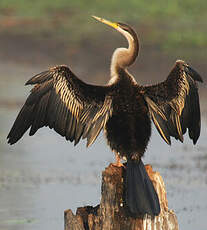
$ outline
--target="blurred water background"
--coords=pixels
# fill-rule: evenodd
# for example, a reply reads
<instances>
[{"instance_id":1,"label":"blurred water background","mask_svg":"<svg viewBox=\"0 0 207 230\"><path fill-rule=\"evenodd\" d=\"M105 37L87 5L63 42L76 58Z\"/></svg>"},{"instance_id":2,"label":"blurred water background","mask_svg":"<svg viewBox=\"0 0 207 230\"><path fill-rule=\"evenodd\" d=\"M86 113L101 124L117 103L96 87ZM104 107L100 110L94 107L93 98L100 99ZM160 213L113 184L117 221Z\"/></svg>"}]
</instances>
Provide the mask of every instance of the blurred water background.
<instances>
[{"instance_id":1,"label":"blurred water background","mask_svg":"<svg viewBox=\"0 0 207 230\"><path fill-rule=\"evenodd\" d=\"M52 230L63 229L63 211L70 208L75 212L77 207L85 205L97 205L100 199L101 172L115 159L101 134L93 146L87 149L83 140L77 147L47 128L40 129L35 136L31 137L26 134L22 140L12 147L6 143L6 137L20 108L29 93L30 87L25 87L24 83L35 74L45 70L49 67L59 64L68 64L76 75L86 82L96 84L105 84L109 78L109 69L111 54L116 47L126 45L125 40L116 32L92 19L90 15L97 15L111 20L126 22L135 28L139 36L141 44L141 52L137 61L130 70L139 82L143 84L150 84L165 80L176 59L184 59L200 73L206 82L207 35L207 2L203 0L166 1L162 0L154 1L109 1L53 0L55 1L43 0L30 1L22 0L0 0L0 7L0 230L35 230L39 229ZM206 85L199 85L202 116L202 127L200 139L195 147L186 134L184 145L173 140L171 148L166 145L154 128L150 144L144 158L145 163L151 163L154 169L160 172L166 184L169 207L173 209L177 215L180 229L198 230L206 230L207 202L207 116Z\"/></svg>"}]
</instances>

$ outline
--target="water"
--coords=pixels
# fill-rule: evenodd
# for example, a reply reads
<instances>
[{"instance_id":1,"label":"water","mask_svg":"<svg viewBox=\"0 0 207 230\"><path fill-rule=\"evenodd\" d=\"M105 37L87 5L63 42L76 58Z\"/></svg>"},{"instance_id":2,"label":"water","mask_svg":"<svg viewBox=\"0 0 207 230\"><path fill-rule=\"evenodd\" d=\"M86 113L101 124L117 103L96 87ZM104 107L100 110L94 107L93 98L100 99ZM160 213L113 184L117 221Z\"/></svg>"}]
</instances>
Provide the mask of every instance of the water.
<instances>
[{"instance_id":1,"label":"water","mask_svg":"<svg viewBox=\"0 0 207 230\"><path fill-rule=\"evenodd\" d=\"M39 130L35 136L29 137L27 133L20 142L13 146L9 146L5 139L12 124L20 108L20 104L25 100L29 90L22 85L28 78L32 72L36 73L41 70L24 67L25 68L9 64L0 66L2 71L0 85L0 170L0 230L14 230L22 229L33 230L39 229L52 230L63 229L63 211L69 208L75 212L77 207L87 205L95 205L99 203L100 195L101 172L111 162L115 160L109 148L108 148L102 134L89 149L86 149L84 140L75 147L53 131L46 128ZM145 163L151 163L154 169L160 172L166 184L169 208L174 210L177 216L180 229L195 230L193 229L206 230L207 202L206 196L207 192L207 149L206 145L207 131L207 123L206 114L202 114L202 127L201 136L196 146L193 146L186 134L185 137L185 143L181 144L174 140L171 147L167 146L160 137L156 130L153 130L152 138L144 159ZM200 101L204 101L203 93Z\"/></svg>"}]
</instances>

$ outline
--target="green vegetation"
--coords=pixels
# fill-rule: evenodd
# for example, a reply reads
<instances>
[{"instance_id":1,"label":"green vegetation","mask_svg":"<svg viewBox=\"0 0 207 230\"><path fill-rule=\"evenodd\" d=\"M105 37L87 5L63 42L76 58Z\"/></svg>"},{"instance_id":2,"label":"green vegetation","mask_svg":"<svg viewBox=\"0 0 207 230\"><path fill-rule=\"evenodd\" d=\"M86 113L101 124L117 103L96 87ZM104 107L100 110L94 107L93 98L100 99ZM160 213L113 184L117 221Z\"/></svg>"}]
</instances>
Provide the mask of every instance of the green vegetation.
<instances>
[{"instance_id":1,"label":"green vegetation","mask_svg":"<svg viewBox=\"0 0 207 230\"><path fill-rule=\"evenodd\" d=\"M33 223L37 221L34 219L11 219L9 220L1 221L0 223L3 223L9 225L20 225L28 223Z\"/></svg>"},{"instance_id":2,"label":"green vegetation","mask_svg":"<svg viewBox=\"0 0 207 230\"><path fill-rule=\"evenodd\" d=\"M29 34L43 36L52 36L55 38L66 38L72 42L80 42L90 38L97 33L100 37L106 30L98 28L98 23L91 23L90 15L95 15L107 18L113 20L127 22L134 26L144 39L145 43L159 46L164 49L171 49L177 46L192 47L207 47L207 4L206 0L155 0L150 0L146 1L140 0L107 0L103 1L97 0L35 0L0 0L0 19L1 32Z\"/></svg>"}]
</instances>

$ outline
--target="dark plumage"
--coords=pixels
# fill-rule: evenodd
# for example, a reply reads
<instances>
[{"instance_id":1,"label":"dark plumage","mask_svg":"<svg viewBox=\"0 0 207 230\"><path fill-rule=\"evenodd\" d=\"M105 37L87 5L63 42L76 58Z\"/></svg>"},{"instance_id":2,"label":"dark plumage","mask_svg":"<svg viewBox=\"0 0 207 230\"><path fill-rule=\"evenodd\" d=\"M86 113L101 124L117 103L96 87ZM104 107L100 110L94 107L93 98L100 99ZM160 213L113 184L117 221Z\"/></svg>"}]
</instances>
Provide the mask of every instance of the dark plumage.
<instances>
[{"instance_id":1,"label":"dark plumage","mask_svg":"<svg viewBox=\"0 0 207 230\"><path fill-rule=\"evenodd\" d=\"M98 20L114 28L125 36L128 41L129 48L118 48L114 53L112 57L111 70L111 78L108 84L104 86L96 86L85 83L76 77L67 66L59 66L55 67L36 75L27 82L26 85L35 85L17 117L11 130L8 135L8 143L13 144L17 142L29 128L30 130L29 135L34 135L38 129L44 126L48 126L67 139L77 144L81 138L87 138L87 146L91 145L99 134L102 129L104 129L108 144L118 157L124 157L127 159L126 170L126 204L132 214L141 215L148 213L153 216L159 214L160 210L158 197L141 161L151 135L151 120L152 120L163 139L169 144L171 143L170 137L174 137L182 142L183 140L183 135L188 129L189 137L196 143L200 134L200 112L198 91L196 81L203 82L199 74L183 61L179 60L175 63L174 67L165 81L156 85L148 86L141 86L135 80L127 71L127 67L131 65L135 60L138 54L139 48L139 44L137 36L133 29L126 24L118 23L113 23L101 18L95 17ZM121 165L118 160L117 165Z\"/></svg>"},{"instance_id":2,"label":"dark plumage","mask_svg":"<svg viewBox=\"0 0 207 230\"><path fill-rule=\"evenodd\" d=\"M89 85L81 81L72 73L68 67L64 66L57 66L41 73L35 76L26 83L26 85L30 84L35 85L20 112L8 136L8 143L13 144L19 140L26 131L30 128L30 131L29 135L34 135L38 129L44 126L48 126L55 129L56 132L63 136L68 140L73 141L77 144L82 136L87 138L88 142L87 143L88 146L93 143L100 131L103 127L111 112L111 98L107 97L107 94L109 90L107 86L95 86Z\"/></svg>"}]
</instances>

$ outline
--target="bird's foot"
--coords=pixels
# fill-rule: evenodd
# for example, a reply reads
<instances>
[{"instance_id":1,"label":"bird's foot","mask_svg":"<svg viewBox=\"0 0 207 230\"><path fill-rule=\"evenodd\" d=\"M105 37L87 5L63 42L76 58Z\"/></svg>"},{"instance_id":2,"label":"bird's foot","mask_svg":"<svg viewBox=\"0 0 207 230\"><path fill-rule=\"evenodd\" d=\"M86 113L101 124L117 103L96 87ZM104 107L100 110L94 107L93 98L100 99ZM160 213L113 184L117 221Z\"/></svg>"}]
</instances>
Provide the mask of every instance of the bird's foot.
<instances>
[{"instance_id":1,"label":"bird's foot","mask_svg":"<svg viewBox=\"0 0 207 230\"><path fill-rule=\"evenodd\" d=\"M125 167L124 164L123 165L120 161L119 163L115 162L117 163L112 163L112 166L117 167Z\"/></svg>"},{"instance_id":2,"label":"bird's foot","mask_svg":"<svg viewBox=\"0 0 207 230\"><path fill-rule=\"evenodd\" d=\"M122 162L121 164L121 159L119 154L117 153L115 153L116 162L111 164L115 167L124 167L125 169L125 166Z\"/></svg>"}]
</instances>

